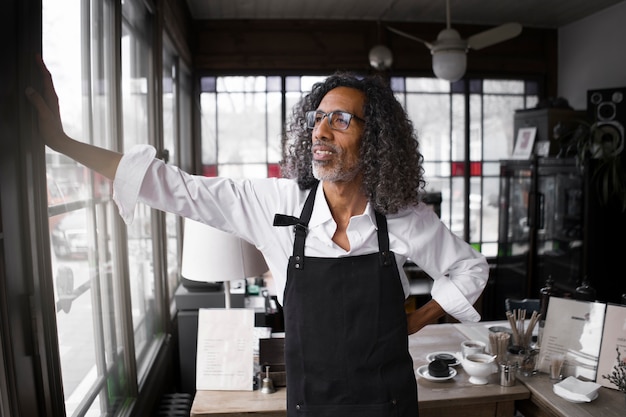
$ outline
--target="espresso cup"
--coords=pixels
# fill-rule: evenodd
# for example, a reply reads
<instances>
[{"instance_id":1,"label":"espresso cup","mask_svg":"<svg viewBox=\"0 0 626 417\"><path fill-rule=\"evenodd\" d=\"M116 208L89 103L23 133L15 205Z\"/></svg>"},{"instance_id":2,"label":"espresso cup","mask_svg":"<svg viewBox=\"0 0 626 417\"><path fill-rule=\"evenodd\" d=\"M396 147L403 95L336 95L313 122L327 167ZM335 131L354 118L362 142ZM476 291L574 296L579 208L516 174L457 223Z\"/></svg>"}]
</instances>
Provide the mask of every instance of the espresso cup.
<instances>
[{"instance_id":1,"label":"espresso cup","mask_svg":"<svg viewBox=\"0 0 626 417\"><path fill-rule=\"evenodd\" d=\"M476 340L466 340L461 343L461 348L462 354L464 358L471 354L485 353L486 348L486 344L484 342Z\"/></svg>"}]
</instances>

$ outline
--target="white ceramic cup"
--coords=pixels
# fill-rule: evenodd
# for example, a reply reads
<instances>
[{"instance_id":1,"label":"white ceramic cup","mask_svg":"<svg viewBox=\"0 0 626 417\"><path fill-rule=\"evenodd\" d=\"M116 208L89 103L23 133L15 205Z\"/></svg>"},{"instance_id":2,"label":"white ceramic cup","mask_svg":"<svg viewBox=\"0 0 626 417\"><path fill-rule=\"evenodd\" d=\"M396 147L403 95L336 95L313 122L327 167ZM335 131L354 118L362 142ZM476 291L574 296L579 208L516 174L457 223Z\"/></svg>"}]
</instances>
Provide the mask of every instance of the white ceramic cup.
<instances>
[{"instance_id":1,"label":"white ceramic cup","mask_svg":"<svg viewBox=\"0 0 626 417\"><path fill-rule=\"evenodd\" d=\"M475 340L466 340L461 343L461 349L463 357L464 358L471 354L476 354L485 353L486 349L486 344L481 341Z\"/></svg>"}]
</instances>

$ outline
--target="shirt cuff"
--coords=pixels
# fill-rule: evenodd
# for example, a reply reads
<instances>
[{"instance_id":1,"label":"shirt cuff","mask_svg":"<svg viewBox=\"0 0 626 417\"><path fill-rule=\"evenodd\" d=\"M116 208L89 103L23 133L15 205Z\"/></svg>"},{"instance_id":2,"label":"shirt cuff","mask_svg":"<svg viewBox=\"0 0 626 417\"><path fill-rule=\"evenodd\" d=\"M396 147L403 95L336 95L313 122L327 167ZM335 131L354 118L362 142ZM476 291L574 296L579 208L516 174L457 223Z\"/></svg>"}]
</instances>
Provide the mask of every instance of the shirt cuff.
<instances>
[{"instance_id":1,"label":"shirt cuff","mask_svg":"<svg viewBox=\"0 0 626 417\"><path fill-rule=\"evenodd\" d=\"M113 199L118 206L119 214L127 225L133 222L135 207L138 199L140 188L147 170L156 155L156 149L149 145L135 145L127 152L123 156L118 166L113 184Z\"/></svg>"},{"instance_id":2,"label":"shirt cuff","mask_svg":"<svg viewBox=\"0 0 626 417\"><path fill-rule=\"evenodd\" d=\"M434 280L431 292L432 298L449 314L461 322L476 322L480 321L480 315L468 301L460 291L446 275Z\"/></svg>"}]
</instances>

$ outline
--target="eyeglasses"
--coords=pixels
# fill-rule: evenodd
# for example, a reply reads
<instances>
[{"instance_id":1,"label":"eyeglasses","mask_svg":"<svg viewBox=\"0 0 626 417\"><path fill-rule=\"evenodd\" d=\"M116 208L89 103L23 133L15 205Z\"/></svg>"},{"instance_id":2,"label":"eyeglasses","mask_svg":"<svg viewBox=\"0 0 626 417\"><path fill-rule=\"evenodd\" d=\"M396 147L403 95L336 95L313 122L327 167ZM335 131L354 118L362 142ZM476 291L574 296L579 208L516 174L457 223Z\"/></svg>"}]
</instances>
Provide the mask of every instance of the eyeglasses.
<instances>
[{"instance_id":1,"label":"eyeglasses","mask_svg":"<svg viewBox=\"0 0 626 417\"><path fill-rule=\"evenodd\" d=\"M311 129L318 127L324 118L326 117L330 128L336 130L344 130L348 129L350 122L353 118L362 122L366 122L361 118L348 112L340 111L333 111L328 113L318 110L316 111L310 111L306 112L307 127Z\"/></svg>"}]
</instances>

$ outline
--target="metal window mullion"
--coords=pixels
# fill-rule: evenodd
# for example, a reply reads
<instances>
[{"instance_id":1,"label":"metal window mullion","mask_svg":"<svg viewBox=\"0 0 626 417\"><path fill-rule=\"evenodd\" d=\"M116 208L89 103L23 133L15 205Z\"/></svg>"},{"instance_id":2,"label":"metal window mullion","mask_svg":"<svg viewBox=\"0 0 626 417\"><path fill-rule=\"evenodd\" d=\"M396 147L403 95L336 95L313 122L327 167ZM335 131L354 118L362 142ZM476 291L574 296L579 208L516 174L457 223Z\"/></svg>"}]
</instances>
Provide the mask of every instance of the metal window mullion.
<instances>
[{"instance_id":1,"label":"metal window mullion","mask_svg":"<svg viewBox=\"0 0 626 417\"><path fill-rule=\"evenodd\" d=\"M120 322L121 334L123 350L122 355L125 365L128 395L135 398L138 394L137 377L137 368L134 341L131 292L129 278L128 243L128 236L126 228L120 216L115 216L113 223L114 236L119 244L114 245L117 262L115 266L116 270L113 276L118 278L117 293L117 299L121 301ZM114 65L114 95L117 141L116 145L118 150L124 149L122 84L121 42L123 32L122 27L123 23L122 8L121 2L117 1L113 3L115 8Z\"/></svg>"},{"instance_id":2,"label":"metal window mullion","mask_svg":"<svg viewBox=\"0 0 626 417\"><path fill-rule=\"evenodd\" d=\"M168 300L167 307L169 302L166 273L167 269L167 236L165 224L165 213L152 209L151 219L153 231L152 246L153 277L155 290L155 307L160 329L164 331L167 327L169 311L165 304L164 300ZM152 22L150 26L152 30L152 46L153 53L151 57L153 65L151 75L153 88L152 101L148 95L152 110L149 115L153 121L148 123L154 128L155 147L164 151L164 135L163 124L164 120L163 113L163 52L164 44L163 39L164 31L163 17L161 11L151 12ZM148 344L152 344L156 340L151 340Z\"/></svg>"}]
</instances>

